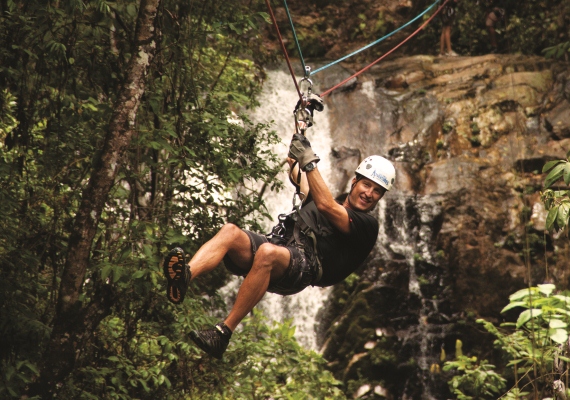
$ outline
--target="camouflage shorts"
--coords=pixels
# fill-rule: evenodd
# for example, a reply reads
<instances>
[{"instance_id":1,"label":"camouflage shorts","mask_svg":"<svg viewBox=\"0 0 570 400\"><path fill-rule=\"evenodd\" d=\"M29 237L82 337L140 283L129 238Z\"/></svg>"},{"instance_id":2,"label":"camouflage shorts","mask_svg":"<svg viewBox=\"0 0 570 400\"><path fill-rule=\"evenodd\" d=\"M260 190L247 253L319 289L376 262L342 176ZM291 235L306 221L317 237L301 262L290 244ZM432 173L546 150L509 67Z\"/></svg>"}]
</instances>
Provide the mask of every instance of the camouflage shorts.
<instances>
[{"instance_id":1,"label":"camouflage shorts","mask_svg":"<svg viewBox=\"0 0 570 400\"><path fill-rule=\"evenodd\" d=\"M290 255L290 260L289 265L283 276L277 282L271 282L267 291L282 295L289 295L297 293L301 291L311 284L315 279L319 267L318 262L311 244L303 239L303 243L299 244L293 243L287 246L284 244L275 243L273 244L288 248ZM270 242L267 236L258 234L247 230L243 230L249 237L251 244L251 248L254 258L258 248L263 244ZM227 254L224 258L224 263L226 267L232 274L245 277L249 271L247 271L237 266Z\"/></svg>"}]
</instances>

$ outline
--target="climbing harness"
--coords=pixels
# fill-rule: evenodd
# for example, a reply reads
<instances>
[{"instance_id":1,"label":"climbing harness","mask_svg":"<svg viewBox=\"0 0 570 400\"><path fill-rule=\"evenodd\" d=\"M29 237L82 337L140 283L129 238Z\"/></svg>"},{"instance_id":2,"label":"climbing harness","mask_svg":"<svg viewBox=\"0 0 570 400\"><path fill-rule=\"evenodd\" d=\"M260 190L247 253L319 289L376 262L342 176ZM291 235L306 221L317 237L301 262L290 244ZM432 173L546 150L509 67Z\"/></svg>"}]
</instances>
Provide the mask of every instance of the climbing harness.
<instances>
[{"instance_id":1,"label":"climbing harness","mask_svg":"<svg viewBox=\"0 0 570 400\"><path fill-rule=\"evenodd\" d=\"M317 245L316 228L306 221L299 212L302 202L296 191L293 199L293 209L288 213L283 213L278 216L278 224L273 227L271 232L266 236L271 243L284 246L294 245L303 250L306 257L311 258L309 265L315 265L316 271L305 271L314 274L310 284L316 284L322 278L322 264Z\"/></svg>"},{"instance_id":2,"label":"climbing harness","mask_svg":"<svg viewBox=\"0 0 570 400\"><path fill-rule=\"evenodd\" d=\"M278 224L273 227L271 233L266 236L273 238L277 240L284 239L287 232L287 228L286 223L289 217L293 222L297 222L298 218L298 212L302 203L302 199L300 197L296 191L293 197L292 203L293 207L289 213L283 213L278 215Z\"/></svg>"},{"instance_id":3,"label":"climbing harness","mask_svg":"<svg viewBox=\"0 0 570 400\"><path fill-rule=\"evenodd\" d=\"M317 240L313 231L310 227L303 219L299 217L299 211L305 196L300 190L301 172L299 167L296 181L291 180L296 189L292 201L292 210L288 213L283 213L278 216L278 224L274 226L271 232L266 235L271 242L276 244L289 245L294 242L298 247L304 248L304 242L301 238L301 234L310 239L312 249L316 258L315 263L317 267L314 278L311 282L316 283L322 277L322 268L318 254L317 247ZM293 112L294 116L296 132L305 135L307 129L314 125L313 116L314 110L322 111L324 107L321 98L312 92L313 88L313 81L309 78L310 72L310 67L304 66L305 75L298 84L293 73L289 58L286 52L280 33L278 35L283 50L299 96L299 100ZM278 32L277 25L272 11L267 0L266 1L275 26ZM287 233L289 224L291 224L293 231L289 238ZM292 171L297 163L297 162L290 167Z\"/></svg>"}]
</instances>

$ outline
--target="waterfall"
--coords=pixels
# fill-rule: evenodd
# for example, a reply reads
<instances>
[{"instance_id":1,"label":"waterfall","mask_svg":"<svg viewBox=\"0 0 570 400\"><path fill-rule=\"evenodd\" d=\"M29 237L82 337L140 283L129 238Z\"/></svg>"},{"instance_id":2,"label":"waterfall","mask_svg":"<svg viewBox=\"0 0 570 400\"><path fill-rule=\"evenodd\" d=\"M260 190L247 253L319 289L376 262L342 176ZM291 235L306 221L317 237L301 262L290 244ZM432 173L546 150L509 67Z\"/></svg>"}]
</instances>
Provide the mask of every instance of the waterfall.
<instances>
[{"instance_id":1,"label":"waterfall","mask_svg":"<svg viewBox=\"0 0 570 400\"><path fill-rule=\"evenodd\" d=\"M436 264L430 244L433 234L431 226L432 221L441 213L441 208L437 201L427 198L394 194L385 198L379 205L379 218L390 223L381 225L377 245L383 254L383 259L391 259L395 253L404 260L408 270L408 292L410 297L419 300L419 305L415 312L417 316L417 323L398 333L404 345L413 348L412 352L417 363L418 371L417 379L421 382L423 399L430 400L438 398L435 394L438 390L434 381L434 376L430 371L433 365L438 365L441 347L451 328L451 324L429 322L433 319L440 321L449 320L449 316L444 315L439 308L441 297L434 298L426 294L422 288L422 282L437 276ZM441 285L441 276L436 284ZM426 277L426 271L432 276Z\"/></svg>"},{"instance_id":2,"label":"waterfall","mask_svg":"<svg viewBox=\"0 0 570 400\"><path fill-rule=\"evenodd\" d=\"M267 72L268 78L259 97L260 106L249 114L253 121L261 123L271 123L271 129L275 130L281 139L281 143L272 148L274 152L284 159L286 158L290 141L294 130L293 110L298 100L298 96L289 73L279 70ZM317 350L314 325L317 313L329 293L329 288L309 287L294 296L281 296L268 292L257 306L269 319L281 322L291 318L296 329L295 336L301 345L309 349ZM321 159L318 165L319 170L326 182L330 182L331 161L330 157L331 141L329 131L327 108L314 116L315 125L307 130L307 137L311 143L312 147ZM285 188L279 192L268 192L264 198L269 213L274 219L261 222L267 234L276 223L278 214L291 211L294 189L288 180L285 169L275 178L286 182ZM235 278L223 289L222 294L227 298L234 297L230 294L235 292L241 282L242 278Z\"/></svg>"}]
</instances>

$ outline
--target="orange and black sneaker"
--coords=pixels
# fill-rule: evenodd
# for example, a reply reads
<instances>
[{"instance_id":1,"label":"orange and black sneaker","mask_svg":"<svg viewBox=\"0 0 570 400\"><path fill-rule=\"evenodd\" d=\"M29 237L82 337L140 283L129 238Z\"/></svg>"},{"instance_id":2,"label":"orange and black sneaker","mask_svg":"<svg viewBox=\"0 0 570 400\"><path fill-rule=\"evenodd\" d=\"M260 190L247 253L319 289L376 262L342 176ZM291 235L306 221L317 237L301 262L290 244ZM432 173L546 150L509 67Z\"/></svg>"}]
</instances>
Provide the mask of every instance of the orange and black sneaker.
<instances>
[{"instance_id":1,"label":"orange and black sneaker","mask_svg":"<svg viewBox=\"0 0 570 400\"><path fill-rule=\"evenodd\" d=\"M167 296L168 300L175 304L179 304L183 301L191 278L191 274L189 266L185 261L185 256L184 252L180 247L176 247L169 252L165 259L163 266L163 271L167 281Z\"/></svg>"}]
</instances>

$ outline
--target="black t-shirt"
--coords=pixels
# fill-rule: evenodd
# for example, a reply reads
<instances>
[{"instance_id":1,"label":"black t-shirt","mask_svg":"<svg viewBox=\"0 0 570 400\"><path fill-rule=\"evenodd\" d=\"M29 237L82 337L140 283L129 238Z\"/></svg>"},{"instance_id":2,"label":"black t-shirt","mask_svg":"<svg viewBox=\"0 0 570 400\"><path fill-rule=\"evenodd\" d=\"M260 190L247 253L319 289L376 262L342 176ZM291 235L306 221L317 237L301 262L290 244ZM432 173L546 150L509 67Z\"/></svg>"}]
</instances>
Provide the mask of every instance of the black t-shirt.
<instances>
[{"instance_id":1,"label":"black t-shirt","mask_svg":"<svg viewBox=\"0 0 570 400\"><path fill-rule=\"evenodd\" d=\"M350 222L350 231L347 235L341 232L319 213L313 201L301 207L300 215L307 224L312 227L317 239L317 246L322 262L323 271L322 278L316 285L321 287L330 286L342 281L359 267L372 250L377 239L379 228L377 220L368 213L347 209Z\"/></svg>"}]
</instances>

